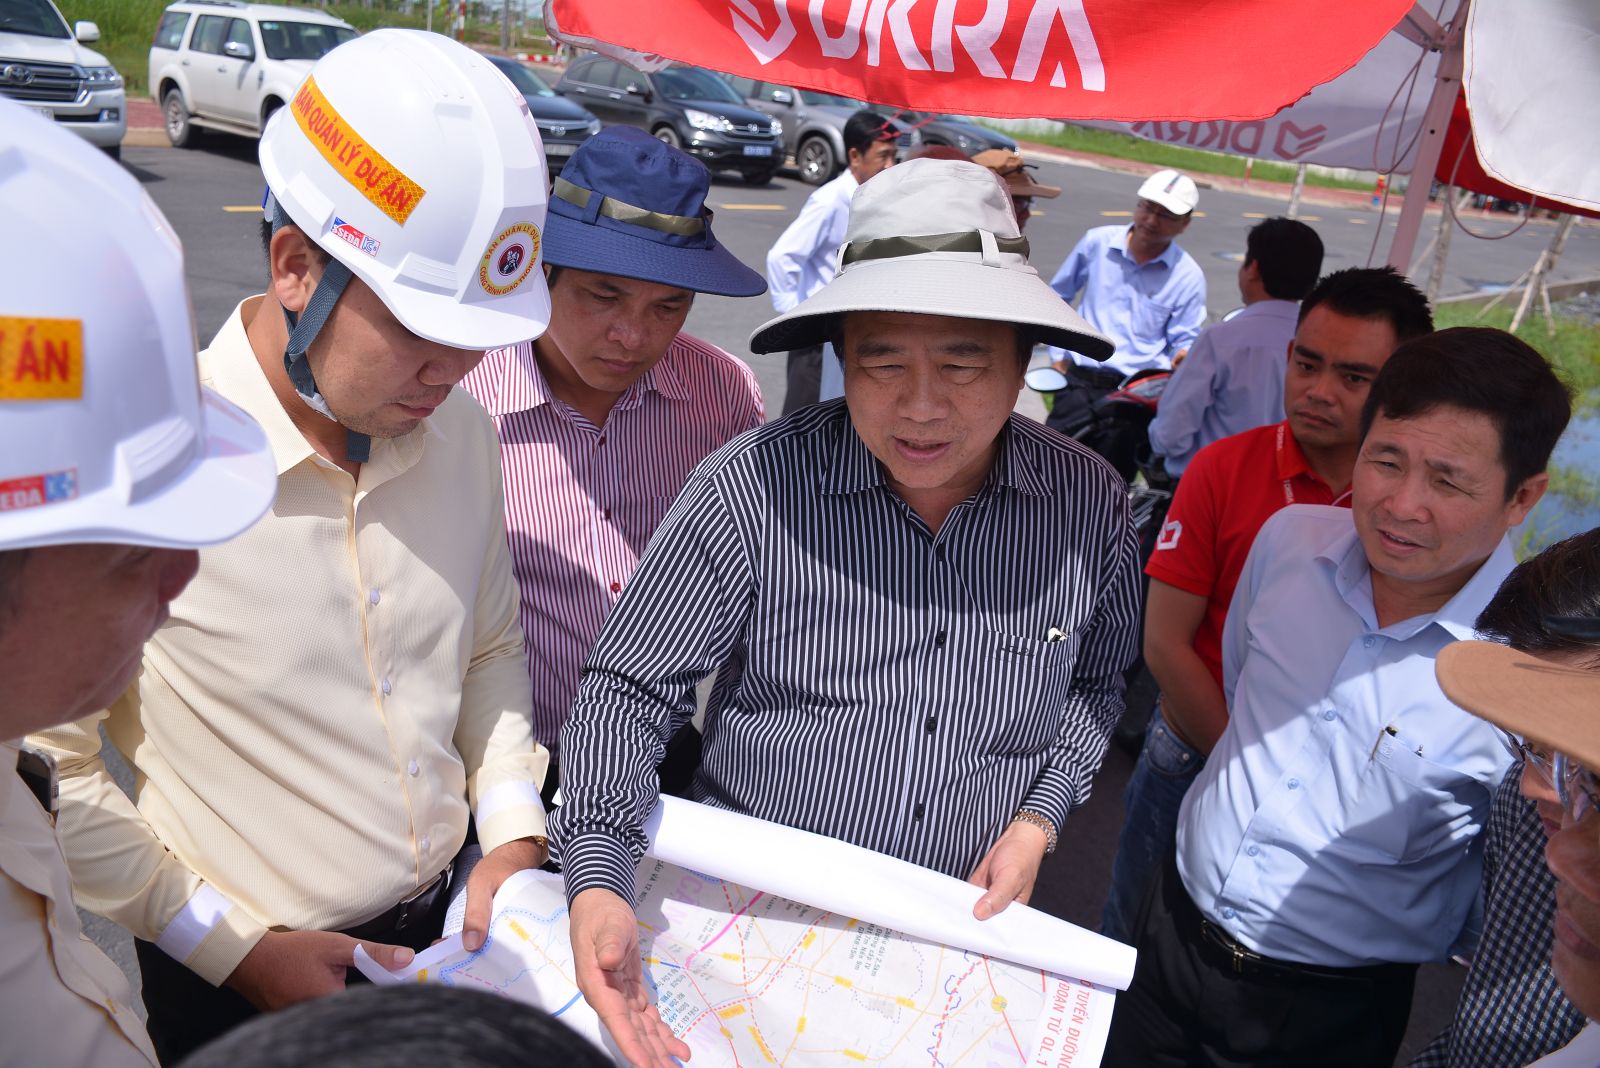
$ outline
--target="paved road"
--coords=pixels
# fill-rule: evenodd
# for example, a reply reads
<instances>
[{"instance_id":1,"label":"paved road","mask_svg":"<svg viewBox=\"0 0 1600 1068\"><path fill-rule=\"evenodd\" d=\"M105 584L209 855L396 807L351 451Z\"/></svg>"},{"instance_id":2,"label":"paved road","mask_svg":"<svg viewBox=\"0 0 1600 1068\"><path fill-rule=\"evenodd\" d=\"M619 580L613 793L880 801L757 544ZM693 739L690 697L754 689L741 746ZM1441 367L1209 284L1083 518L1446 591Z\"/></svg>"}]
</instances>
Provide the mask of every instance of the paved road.
<instances>
[{"instance_id":1,"label":"paved road","mask_svg":"<svg viewBox=\"0 0 1600 1068\"><path fill-rule=\"evenodd\" d=\"M208 340L240 299L261 290L265 268L258 235L262 183L250 142L215 138L205 151L127 148L123 158L171 220L186 246L200 336ZM1058 853L1047 860L1035 901L1041 908L1087 926L1096 927L1122 813L1121 798L1132 760L1113 747L1096 782L1094 798L1068 822ZM1040 166L1040 180L1066 189L1059 201L1045 203L1028 227L1036 263L1051 274L1084 229L1126 216L1137 182L1129 176L1045 160ZM1234 276L1246 230L1260 216L1282 213L1283 202L1235 193L1202 191L1202 211L1183 242L1207 273L1214 315L1237 303ZM712 195L719 237L748 263L759 267L769 246L795 214L810 188L782 177L767 188L719 182ZM1537 221L1504 242L1472 242L1457 234L1444 290L1446 294L1508 284L1526 268L1550 238L1551 226ZM745 339L771 312L764 297L741 300L707 297L691 313L689 330L746 357ZM1306 216L1325 238L1328 268L1366 264L1379 218L1377 211L1312 208ZM1452 967L1424 968L1402 1063L1447 1020L1460 980L1460 970ZM1573 232L1557 279L1600 276L1600 228L1586 226ZM783 387L782 355L750 358L774 413L781 407ZM94 937L136 976L125 935L104 921L92 920ZM1490 218L1475 225L1507 228L1508 222ZM1387 234L1379 242L1381 262Z\"/></svg>"}]
</instances>

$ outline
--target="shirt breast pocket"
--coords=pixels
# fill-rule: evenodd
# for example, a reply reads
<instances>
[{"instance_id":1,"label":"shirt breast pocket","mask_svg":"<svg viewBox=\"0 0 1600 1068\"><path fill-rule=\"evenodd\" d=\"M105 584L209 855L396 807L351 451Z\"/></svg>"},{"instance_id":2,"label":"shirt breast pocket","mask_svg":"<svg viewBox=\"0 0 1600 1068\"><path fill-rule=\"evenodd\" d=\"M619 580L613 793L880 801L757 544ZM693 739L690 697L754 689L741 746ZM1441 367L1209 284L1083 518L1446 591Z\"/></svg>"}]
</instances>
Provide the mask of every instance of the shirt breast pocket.
<instances>
[{"instance_id":1,"label":"shirt breast pocket","mask_svg":"<svg viewBox=\"0 0 1600 1068\"><path fill-rule=\"evenodd\" d=\"M1381 858L1402 863L1420 861L1436 852L1461 835L1473 824L1475 811L1487 799L1482 785L1471 777L1419 755L1417 741L1402 733L1385 738L1365 767L1345 831L1347 838L1377 853Z\"/></svg>"},{"instance_id":2,"label":"shirt breast pocket","mask_svg":"<svg viewBox=\"0 0 1600 1068\"><path fill-rule=\"evenodd\" d=\"M1139 334L1152 338L1160 338L1164 336L1173 312L1171 307L1149 298L1140 296L1135 298L1133 313L1134 326Z\"/></svg>"},{"instance_id":3,"label":"shirt breast pocket","mask_svg":"<svg viewBox=\"0 0 1600 1068\"><path fill-rule=\"evenodd\" d=\"M1059 734L1063 710L1069 689L1078 641L1077 634L1067 634L1063 640L1044 641L990 632L982 641L982 653L976 669L986 674L986 684L978 688L988 706L983 752L995 756L1022 756L1040 753L1054 743Z\"/></svg>"}]
</instances>

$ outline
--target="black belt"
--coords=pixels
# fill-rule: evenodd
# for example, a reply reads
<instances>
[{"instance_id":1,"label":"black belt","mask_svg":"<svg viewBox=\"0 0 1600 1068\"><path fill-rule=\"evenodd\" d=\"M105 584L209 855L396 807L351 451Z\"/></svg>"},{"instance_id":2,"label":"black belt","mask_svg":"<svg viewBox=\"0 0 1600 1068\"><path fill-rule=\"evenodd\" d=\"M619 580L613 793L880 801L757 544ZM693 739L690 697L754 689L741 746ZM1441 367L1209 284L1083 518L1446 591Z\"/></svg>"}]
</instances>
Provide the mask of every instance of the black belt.
<instances>
[{"instance_id":1,"label":"black belt","mask_svg":"<svg viewBox=\"0 0 1600 1068\"><path fill-rule=\"evenodd\" d=\"M450 897L449 891L454 864L451 863L432 880L408 897L377 916L342 932L354 938L388 944L407 945L414 949L426 948L438 935Z\"/></svg>"},{"instance_id":2,"label":"black belt","mask_svg":"<svg viewBox=\"0 0 1600 1068\"><path fill-rule=\"evenodd\" d=\"M1369 983L1386 979L1398 979L1415 971L1417 965L1406 963L1387 963L1349 967L1324 966L1268 957L1248 948L1202 914L1187 893L1173 861L1169 860L1165 878L1170 881L1166 896L1169 910L1190 941L1195 942L1217 963L1238 975L1285 980L1310 980L1332 983Z\"/></svg>"},{"instance_id":3,"label":"black belt","mask_svg":"<svg viewBox=\"0 0 1600 1068\"><path fill-rule=\"evenodd\" d=\"M1126 376L1117 371L1083 367L1073 363L1069 369L1069 374L1096 388L1113 390L1120 388Z\"/></svg>"}]
</instances>

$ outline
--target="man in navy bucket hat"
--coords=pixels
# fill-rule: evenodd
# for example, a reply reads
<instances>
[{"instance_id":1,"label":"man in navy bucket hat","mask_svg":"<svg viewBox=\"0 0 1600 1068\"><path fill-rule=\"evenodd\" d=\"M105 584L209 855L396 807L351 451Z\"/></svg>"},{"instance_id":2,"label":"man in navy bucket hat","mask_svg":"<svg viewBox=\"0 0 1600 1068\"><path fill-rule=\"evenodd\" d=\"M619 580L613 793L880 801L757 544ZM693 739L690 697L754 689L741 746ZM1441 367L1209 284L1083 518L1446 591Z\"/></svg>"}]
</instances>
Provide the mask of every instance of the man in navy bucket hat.
<instances>
[{"instance_id":1,"label":"man in navy bucket hat","mask_svg":"<svg viewBox=\"0 0 1600 1068\"><path fill-rule=\"evenodd\" d=\"M707 205L711 175L700 162L636 129L617 126L584 142L554 182L541 249L551 296L550 328L536 341L489 352L462 384L492 416L501 439L509 543L521 595L521 621L530 662L535 737L553 748L579 683L582 664L653 532L695 465L725 442L765 421L761 391L747 365L715 346L680 331L697 293L755 297L766 283L716 239ZM668 789L698 761L698 734L684 730L662 775Z\"/></svg>"}]
</instances>

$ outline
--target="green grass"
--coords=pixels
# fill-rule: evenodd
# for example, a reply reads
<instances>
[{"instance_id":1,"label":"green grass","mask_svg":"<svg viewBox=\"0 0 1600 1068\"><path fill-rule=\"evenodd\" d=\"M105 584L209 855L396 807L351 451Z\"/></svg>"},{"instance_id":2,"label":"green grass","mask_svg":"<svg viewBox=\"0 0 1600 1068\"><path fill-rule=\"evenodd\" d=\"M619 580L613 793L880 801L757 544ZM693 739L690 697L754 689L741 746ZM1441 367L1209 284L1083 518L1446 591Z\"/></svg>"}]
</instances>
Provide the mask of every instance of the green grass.
<instances>
[{"instance_id":1,"label":"green grass","mask_svg":"<svg viewBox=\"0 0 1600 1068\"><path fill-rule=\"evenodd\" d=\"M1197 173L1211 174L1244 178L1246 158L1149 141L1113 131L1068 125L1059 131L1023 134L1023 139L1063 149L1099 154ZM1286 164L1256 161L1251 171L1252 179L1293 183L1296 168ZM1370 191L1373 185L1365 181L1337 178L1308 171L1306 183L1313 186ZM1016 138L1017 130L1001 130ZM980 124L990 125L979 119Z\"/></svg>"},{"instance_id":2,"label":"green grass","mask_svg":"<svg viewBox=\"0 0 1600 1068\"><path fill-rule=\"evenodd\" d=\"M1526 317L1517 332L1518 336L1546 357L1565 381L1575 390L1579 414L1591 414L1600 409L1600 327L1574 318L1556 316L1554 337L1546 333L1546 319L1540 314ZM1507 329L1515 309L1502 304L1481 317L1479 306L1464 303L1442 304L1435 313L1436 326L1440 329L1457 326L1488 326Z\"/></svg>"},{"instance_id":3,"label":"green grass","mask_svg":"<svg viewBox=\"0 0 1600 1068\"><path fill-rule=\"evenodd\" d=\"M160 15L171 0L59 0L59 5L69 24L81 20L95 21L101 30L101 40L90 47L102 53L125 79L129 99L148 98L148 53ZM422 29L426 24L426 7L418 3L410 16L385 8L383 0L369 8L358 2L337 2L324 5L297 4L292 0L276 0L294 6L316 7L364 31L387 26ZM468 17L467 42L492 47L498 46L500 31L499 17L484 19ZM534 31L515 34L516 48L529 52L550 52L550 47L536 23ZM434 8L434 29L447 33L451 26L451 4L439 3Z\"/></svg>"}]
</instances>

